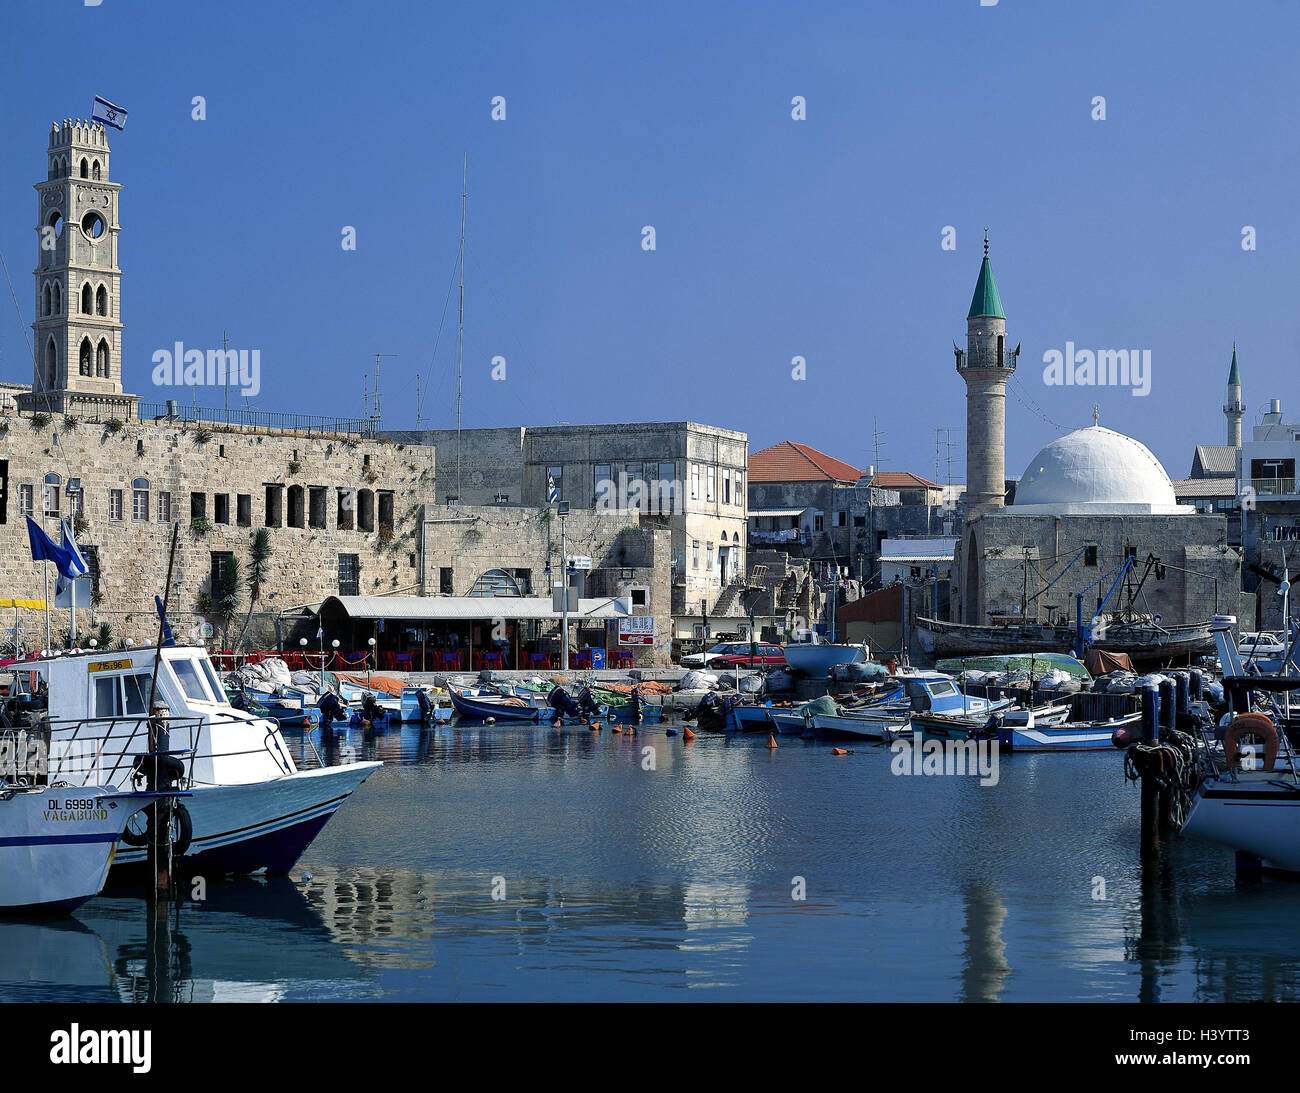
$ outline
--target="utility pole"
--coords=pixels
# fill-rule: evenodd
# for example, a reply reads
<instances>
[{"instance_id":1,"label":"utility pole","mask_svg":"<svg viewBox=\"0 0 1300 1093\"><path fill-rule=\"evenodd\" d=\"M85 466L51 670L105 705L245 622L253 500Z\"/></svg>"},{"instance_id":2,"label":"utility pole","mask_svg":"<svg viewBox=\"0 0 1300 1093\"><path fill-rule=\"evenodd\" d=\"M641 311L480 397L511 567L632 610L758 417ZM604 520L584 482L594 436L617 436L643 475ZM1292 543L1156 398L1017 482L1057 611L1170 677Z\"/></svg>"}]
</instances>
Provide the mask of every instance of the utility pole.
<instances>
[{"instance_id":1,"label":"utility pole","mask_svg":"<svg viewBox=\"0 0 1300 1093\"><path fill-rule=\"evenodd\" d=\"M459 309L458 342L457 405L457 449L456 472L456 492L457 500L461 500L461 450L463 358L464 312L464 271L467 183L467 153L463 165L462 212L459 264ZM567 669L567 630L566 628L565 649L565 666ZM567 604L567 567L566 569L566 600Z\"/></svg>"},{"instance_id":2,"label":"utility pole","mask_svg":"<svg viewBox=\"0 0 1300 1093\"><path fill-rule=\"evenodd\" d=\"M562 582L561 586L562 602L562 645L561 668L565 673L569 670L568 629L569 568L567 553L566 522L568 511L568 503L560 502L557 507L561 523L561 560Z\"/></svg>"}]
</instances>

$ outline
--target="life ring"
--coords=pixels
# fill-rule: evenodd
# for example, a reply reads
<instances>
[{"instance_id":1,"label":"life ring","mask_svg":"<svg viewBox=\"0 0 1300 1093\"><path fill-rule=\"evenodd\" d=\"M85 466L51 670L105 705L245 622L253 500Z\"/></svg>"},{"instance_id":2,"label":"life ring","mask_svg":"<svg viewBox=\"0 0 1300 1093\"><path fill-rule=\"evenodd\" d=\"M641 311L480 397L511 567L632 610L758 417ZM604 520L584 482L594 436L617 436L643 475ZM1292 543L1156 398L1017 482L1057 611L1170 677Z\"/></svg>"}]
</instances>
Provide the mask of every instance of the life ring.
<instances>
[{"instance_id":1,"label":"life ring","mask_svg":"<svg viewBox=\"0 0 1300 1093\"><path fill-rule=\"evenodd\" d=\"M191 816L183 803L176 801L173 805L173 830L172 852L174 859L183 856L188 849L192 841L193 832ZM125 827L120 838L123 843L136 847L145 847L148 841L147 822L146 816L146 825L143 830L135 831L129 825ZM145 809L140 809L137 815L145 815L148 805Z\"/></svg>"},{"instance_id":2,"label":"life ring","mask_svg":"<svg viewBox=\"0 0 1300 1093\"><path fill-rule=\"evenodd\" d=\"M1263 771L1273 771L1279 748L1279 739L1276 727L1269 717L1261 713L1243 713L1234 718L1225 733L1223 741L1225 756L1229 766L1237 766L1240 760L1239 737L1246 735L1262 737L1264 741L1264 754Z\"/></svg>"}]
</instances>

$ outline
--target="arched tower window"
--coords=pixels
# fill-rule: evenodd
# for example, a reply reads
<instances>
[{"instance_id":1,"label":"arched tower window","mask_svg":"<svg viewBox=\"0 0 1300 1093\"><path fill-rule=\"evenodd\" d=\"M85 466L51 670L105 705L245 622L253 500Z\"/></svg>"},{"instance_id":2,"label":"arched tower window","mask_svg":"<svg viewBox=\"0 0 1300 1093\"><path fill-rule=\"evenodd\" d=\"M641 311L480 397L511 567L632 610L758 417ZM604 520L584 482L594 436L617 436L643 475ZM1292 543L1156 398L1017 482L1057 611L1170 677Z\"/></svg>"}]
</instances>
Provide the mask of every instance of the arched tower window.
<instances>
[{"instance_id":1,"label":"arched tower window","mask_svg":"<svg viewBox=\"0 0 1300 1093\"><path fill-rule=\"evenodd\" d=\"M42 287L41 302L41 315L46 316L51 315L52 296L50 283L46 282Z\"/></svg>"},{"instance_id":2,"label":"arched tower window","mask_svg":"<svg viewBox=\"0 0 1300 1093\"><path fill-rule=\"evenodd\" d=\"M81 291L81 312L84 314L92 314L92 289L89 283L85 283Z\"/></svg>"},{"instance_id":3,"label":"arched tower window","mask_svg":"<svg viewBox=\"0 0 1300 1093\"><path fill-rule=\"evenodd\" d=\"M997 367L1004 367L1004 335L1000 334L997 337Z\"/></svg>"},{"instance_id":4,"label":"arched tower window","mask_svg":"<svg viewBox=\"0 0 1300 1093\"><path fill-rule=\"evenodd\" d=\"M97 289L96 293L95 310L95 315L107 317L108 313L107 295L105 286L101 284Z\"/></svg>"},{"instance_id":5,"label":"arched tower window","mask_svg":"<svg viewBox=\"0 0 1300 1093\"><path fill-rule=\"evenodd\" d=\"M61 314L63 310L62 291L60 283L56 281L53 286L53 314Z\"/></svg>"},{"instance_id":6,"label":"arched tower window","mask_svg":"<svg viewBox=\"0 0 1300 1093\"><path fill-rule=\"evenodd\" d=\"M109 365L109 350L107 340L101 339L98 345L96 353L96 366L95 375L100 378L108 378L110 374Z\"/></svg>"},{"instance_id":7,"label":"arched tower window","mask_svg":"<svg viewBox=\"0 0 1300 1093\"><path fill-rule=\"evenodd\" d=\"M92 375L92 349L91 344L88 338L83 338L80 346L79 357L79 374L88 377Z\"/></svg>"},{"instance_id":8,"label":"arched tower window","mask_svg":"<svg viewBox=\"0 0 1300 1093\"><path fill-rule=\"evenodd\" d=\"M58 352L55 340L52 336L47 342L46 353L46 389L55 389L57 382L57 370Z\"/></svg>"},{"instance_id":9,"label":"arched tower window","mask_svg":"<svg viewBox=\"0 0 1300 1093\"><path fill-rule=\"evenodd\" d=\"M92 165L92 180L101 180L101 166L99 160L95 159Z\"/></svg>"},{"instance_id":10,"label":"arched tower window","mask_svg":"<svg viewBox=\"0 0 1300 1093\"><path fill-rule=\"evenodd\" d=\"M83 157L80 162L80 176L83 180L89 177L89 167L87 159Z\"/></svg>"}]
</instances>

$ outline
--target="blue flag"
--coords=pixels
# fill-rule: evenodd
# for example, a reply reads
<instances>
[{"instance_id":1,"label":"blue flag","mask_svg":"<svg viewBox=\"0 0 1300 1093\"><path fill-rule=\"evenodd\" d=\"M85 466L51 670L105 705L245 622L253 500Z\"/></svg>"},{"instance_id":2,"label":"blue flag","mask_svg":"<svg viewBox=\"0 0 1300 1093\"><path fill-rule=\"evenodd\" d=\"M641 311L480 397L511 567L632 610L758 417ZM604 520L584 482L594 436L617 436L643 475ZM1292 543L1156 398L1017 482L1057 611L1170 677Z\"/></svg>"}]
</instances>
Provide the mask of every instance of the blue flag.
<instances>
[{"instance_id":1,"label":"blue flag","mask_svg":"<svg viewBox=\"0 0 1300 1093\"><path fill-rule=\"evenodd\" d=\"M128 112L103 98L96 95L92 115L92 121L99 122L112 127L120 131L124 129Z\"/></svg>"},{"instance_id":2,"label":"blue flag","mask_svg":"<svg viewBox=\"0 0 1300 1093\"><path fill-rule=\"evenodd\" d=\"M26 519L33 560L51 561L55 563L61 576L72 579L87 572L88 568L79 550L74 545L70 548L55 543L29 515Z\"/></svg>"}]
</instances>

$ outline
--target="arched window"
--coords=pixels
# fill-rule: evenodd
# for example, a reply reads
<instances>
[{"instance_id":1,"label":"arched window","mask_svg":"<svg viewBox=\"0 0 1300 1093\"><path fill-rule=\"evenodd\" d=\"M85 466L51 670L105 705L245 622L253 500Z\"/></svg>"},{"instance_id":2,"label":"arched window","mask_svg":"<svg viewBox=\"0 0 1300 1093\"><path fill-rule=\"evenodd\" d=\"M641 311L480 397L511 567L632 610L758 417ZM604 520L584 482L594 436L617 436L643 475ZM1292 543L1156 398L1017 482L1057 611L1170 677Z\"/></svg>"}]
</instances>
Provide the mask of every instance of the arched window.
<instances>
[{"instance_id":1,"label":"arched window","mask_svg":"<svg viewBox=\"0 0 1300 1093\"><path fill-rule=\"evenodd\" d=\"M83 338L80 346L79 357L79 374L88 377L92 375L92 349L91 344L88 338Z\"/></svg>"},{"instance_id":2,"label":"arched window","mask_svg":"<svg viewBox=\"0 0 1300 1093\"><path fill-rule=\"evenodd\" d=\"M95 376L102 378L108 378L110 374L109 360L110 360L108 343L105 339L101 339L98 345L96 353L96 367Z\"/></svg>"},{"instance_id":3,"label":"arched window","mask_svg":"<svg viewBox=\"0 0 1300 1093\"><path fill-rule=\"evenodd\" d=\"M107 317L108 313L107 294L105 286L101 284L97 289L95 303L95 315Z\"/></svg>"},{"instance_id":4,"label":"arched window","mask_svg":"<svg viewBox=\"0 0 1300 1093\"><path fill-rule=\"evenodd\" d=\"M58 157L52 157L49 164L47 176L48 179L53 179L58 177L59 165Z\"/></svg>"},{"instance_id":5,"label":"arched window","mask_svg":"<svg viewBox=\"0 0 1300 1093\"><path fill-rule=\"evenodd\" d=\"M149 479L140 477L133 479L132 488L138 490L148 490L150 487Z\"/></svg>"},{"instance_id":6,"label":"arched window","mask_svg":"<svg viewBox=\"0 0 1300 1093\"><path fill-rule=\"evenodd\" d=\"M41 304L41 315L46 316L51 315L52 296L50 283L46 282L42 287Z\"/></svg>"},{"instance_id":7,"label":"arched window","mask_svg":"<svg viewBox=\"0 0 1300 1093\"><path fill-rule=\"evenodd\" d=\"M92 314L92 289L89 283L85 283L81 291L81 312L84 314Z\"/></svg>"},{"instance_id":8,"label":"arched window","mask_svg":"<svg viewBox=\"0 0 1300 1093\"><path fill-rule=\"evenodd\" d=\"M53 314L61 314L63 310L62 291L60 282L55 282L53 286Z\"/></svg>"},{"instance_id":9,"label":"arched window","mask_svg":"<svg viewBox=\"0 0 1300 1093\"><path fill-rule=\"evenodd\" d=\"M997 363L998 367L1004 367L1004 335L1000 334L997 337Z\"/></svg>"},{"instance_id":10,"label":"arched window","mask_svg":"<svg viewBox=\"0 0 1300 1093\"><path fill-rule=\"evenodd\" d=\"M46 389L52 389L57 386L58 366L58 353L55 340L52 336L47 342L46 353Z\"/></svg>"},{"instance_id":11,"label":"arched window","mask_svg":"<svg viewBox=\"0 0 1300 1093\"><path fill-rule=\"evenodd\" d=\"M519 585L514 577L499 569L493 569L485 572L476 580L467 594L472 597L487 597L510 596L517 597L522 595Z\"/></svg>"},{"instance_id":12,"label":"arched window","mask_svg":"<svg viewBox=\"0 0 1300 1093\"><path fill-rule=\"evenodd\" d=\"M80 177L84 179L89 178L89 171L87 159L83 157L80 162Z\"/></svg>"},{"instance_id":13,"label":"arched window","mask_svg":"<svg viewBox=\"0 0 1300 1093\"><path fill-rule=\"evenodd\" d=\"M95 159L92 165L92 180L101 180L101 168L99 160Z\"/></svg>"}]
</instances>

